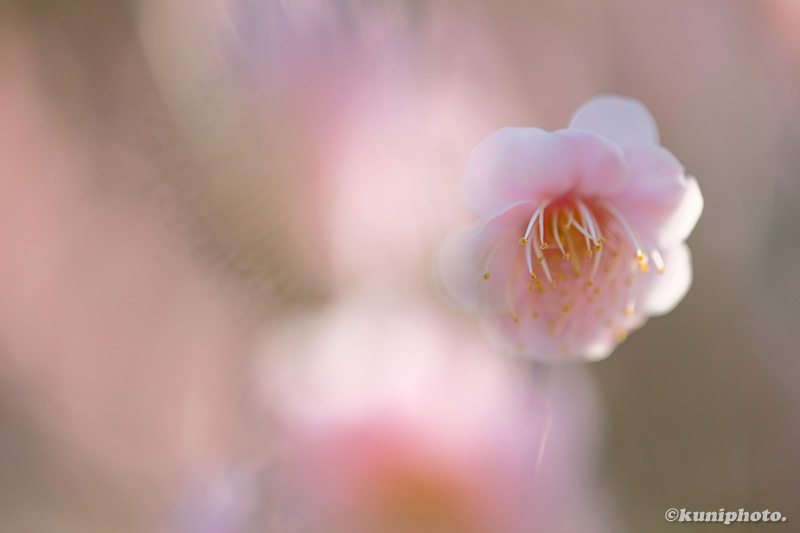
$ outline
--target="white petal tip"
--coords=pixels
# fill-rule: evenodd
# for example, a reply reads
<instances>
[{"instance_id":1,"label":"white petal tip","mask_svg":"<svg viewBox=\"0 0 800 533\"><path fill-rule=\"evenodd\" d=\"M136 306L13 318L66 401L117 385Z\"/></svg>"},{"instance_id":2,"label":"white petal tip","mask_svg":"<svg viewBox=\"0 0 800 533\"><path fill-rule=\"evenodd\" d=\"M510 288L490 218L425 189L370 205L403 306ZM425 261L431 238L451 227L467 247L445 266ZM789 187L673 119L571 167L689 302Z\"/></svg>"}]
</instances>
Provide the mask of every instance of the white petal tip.
<instances>
[{"instance_id":1,"label":"white petal tip","mask_svg":"<svg viewBox=\"0 0 800 533\"><path fill-rule=\"evenodd\" d=\"M643 145L660 146L660 140L656 122L646 107L639 101L635 99L616 95L601 95L591 99L581 106L573 116L569 126L570 129L587 131L595 133L622 146Z\"/></svg>"}]
</instances>

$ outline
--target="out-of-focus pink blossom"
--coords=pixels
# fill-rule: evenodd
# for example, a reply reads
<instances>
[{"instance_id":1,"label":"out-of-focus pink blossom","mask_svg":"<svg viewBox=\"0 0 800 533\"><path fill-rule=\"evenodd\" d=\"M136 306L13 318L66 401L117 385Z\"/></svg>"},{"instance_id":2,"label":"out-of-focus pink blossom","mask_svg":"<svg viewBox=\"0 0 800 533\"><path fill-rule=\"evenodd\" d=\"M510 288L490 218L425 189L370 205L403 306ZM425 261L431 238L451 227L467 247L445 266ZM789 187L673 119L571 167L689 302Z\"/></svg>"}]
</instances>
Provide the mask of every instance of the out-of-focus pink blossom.
<instances>
[{"instance_id":1,"label":"out-of-focus pink blossom","mask_svg":"<svg viewBox=\"0 0 800 533\"><path fill-rule=\"evenodd\" d=\"M539 474L539 460L550 419L544 397L506 361L487 356L479 341L425 308L401 306L393 314L370 306L327 315L319 323L305 324L270 348L288 358L281 367L270 366L271 403L281 416L291 450L290 469L294 489L318 531L358 533L428 532L433 533L526 532L566 523L567 515L575 522L581 503L576 490L564 501L564 491L550 490L552 476L566 481L576 478L569 468L585 461L553 454L545 476Z\"/></svg>"},{"instance_id":2,"label":"out-of-focus pink blossom","mask_svg":"<svg viewBox=\"0 0 800 533\"><path fill-rule=\"evenodd\" d=\"M447 193L458 178L463 160L489 125L488 118L496 106L483 105L475 89L426 71L420 45L411 39L400 4L372 9L343 2L310 3L304 7L276 4L255 6L237 1L239 28L247 69L258 76L258 101L268 128L275 127L276 120L288 120L283 128L297 136L296 146L281 152L279 157L304 162L300 171L284 177L296 201L283 207L297 223L291 226L312 239L299 239L313 245L312 261L319 265L318 272L340 284L363 283L371 279L417 279L428 272L431 254L449 226L465 219L464 208Z\"/></svg>"},{"instance_id":3,"label":"out-of-focus pink blossom","mask_svg":"<svg viewBox=\"0 0 800 533\"><path fill-rule=\"evenodd\" d=\"M568 129L550 133L536 128L504 128L491 135L473 151L461 186L467 204L480 219L474 227L457 232L446 242L441 253L440 270L444 285L457 300L481 313L482 321L495 341L506 350L539 360L552 361L560 358L595 359L606 357L632 330L641 326L649 316L667 313L682 299L691 284L691 259L684 241L697 223L704 201L694 178L685 176L683 167L671 153L659 145L659 136L653 117L639 101L609 95L589 101L574 116Z\"/></svg>"},{"instance_id":4,"label":"out-of-focus pink blossom","mask_svg":"<svg viewBox=\"0 0 800 533\"><path fill-rule=\"evenodd\" d=\"M195 113L218 115L219 103L236 102L228 116L244 110L250 125L247 134L267 162L256 178L265 185L254 188L253 197L270 209L252 209L245 216L258 218L260 227L283 227L287 245L279 253L295 258L307 284L329 287L388 280L415 281L429 274L430 258L449 227L468 220L463 204L449 192L457 181L470 149L489 131L504 123L496 117L499 108L507 109L510 96L487 101L480 86L456 78L430 62L444 51L426 49L427 30L404 3L365 5L339 0L324 2L265 2L202 0L203 10L192 10L188 25L185 15L186 0L144 2L142 32L145 42L154 46L151 61L164 86L176 92L179 111L194 108ZM231 182L241 178L224 173L224 191L239 190ZM224 141L212 136L208 151L216 151ZM197 96L196 86L207 87L206 94ZM286 201L274 201L276 188Z\"/></svg>"}]
</instances>

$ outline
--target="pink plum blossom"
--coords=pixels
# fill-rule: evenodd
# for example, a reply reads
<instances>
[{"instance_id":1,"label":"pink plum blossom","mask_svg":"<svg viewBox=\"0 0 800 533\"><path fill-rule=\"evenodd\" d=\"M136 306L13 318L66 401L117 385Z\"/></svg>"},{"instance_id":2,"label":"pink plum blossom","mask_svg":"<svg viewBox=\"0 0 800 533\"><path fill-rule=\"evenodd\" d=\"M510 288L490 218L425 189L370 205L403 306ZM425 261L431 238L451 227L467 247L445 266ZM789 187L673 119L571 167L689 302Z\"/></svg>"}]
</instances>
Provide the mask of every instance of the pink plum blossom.
<instances>
[{"instance_id":1,"label":"pink plum blossom","mask_svg":"<svg viewBox=\"0 0 800 533\"><path fill-rule=\"evenodd\" d=\"M456 232L445 242L440 255L440 271L445 288L457 301L478 312L488 335L505 350L539 361L604 358L650 315L664 314L674 308L687 292L692 276L690 253L684 242L696 224L704 204L696 179L687 175L675 156L659 144L659 135L653 118L640 101L616 96L600 96L585 103L572 118L569 128L550 133L537 128L504 128L492 134L473 150L461 185L466 204L480 218L474 227Z\"/></svg>"},{"instance_id":2,"label":"pink plum blossom","mask_svg":"<svg viewBox=\"0 0 800 533\"><path fill-rule=\"evenodd\" d=\"M550 421L549 408L538 388L506 360L491 357L480 341L425 307L400 305L390 312L370 306L339 311L314 324L303 325L271 348L291 356L276 368L274 353L270 356L268 405L279 413L291 453L288 462L292 487L318 529L312 531L359 533L457 533L561 531L557 524L575 523L582 512L585 497L572 484L567 495L558 488L568 480L582 478L581 488L587 478L570 472L576 465L585 465L584 457L542 454ZM568 428L570 419L562 419L557 427Z\"/></svg>"}]
</instances>

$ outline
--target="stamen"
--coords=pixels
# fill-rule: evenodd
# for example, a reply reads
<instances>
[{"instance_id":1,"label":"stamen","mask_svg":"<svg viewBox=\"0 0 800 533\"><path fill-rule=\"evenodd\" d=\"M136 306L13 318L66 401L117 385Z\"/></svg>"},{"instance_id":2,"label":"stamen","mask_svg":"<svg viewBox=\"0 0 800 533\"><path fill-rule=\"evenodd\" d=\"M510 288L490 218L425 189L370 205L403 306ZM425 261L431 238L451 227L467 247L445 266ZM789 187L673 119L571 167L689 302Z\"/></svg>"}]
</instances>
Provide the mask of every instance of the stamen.
<instances>
[{"instance_id":1,"label":"stamen","mask_svg":"<svg viewBox=\"0 0 800 533\"><path fill-rule=\"evenodd\" d=\"M665 266L662 255L660 254L659 250L654 248L651 252L651 256L658 272L662 275L665 271Z\"/></svg>"},{"instance_id":2,"label":"stamen","mask_svg":"<svg viewBox=\"0 0 800 533\"><path fill-rule=\"evenodd\" d=\"M602 234L601 227L593 212L587 208L587 211L594 226L595 231L597 239L596 240L596 244L594 250L595 252L599 252L602 248L605 241Z\"/></svg>"},{"instance_id":3,"label":"stamen","mask_svg":"<svg viewBox=\"0 0 800 533\"><path fill-rule=\"evenodd\" d=\"M529 242L526 241L525 253L526 261L528 269L531 279L535 279L536 277L533 271L532 254L531 250L532 246Z\"/></svg>"},{"instance_id":4,"label":"stamen","mask_svg":"<svg viewBox=\"0 0 800 533\"><path fill-rule=\"evenodd\" d=\"M486 260L484 262L483 275L483 279L486 280L490 279L490 268L491 264L496 256L498 252L503 245L502 239L497 239L490 248L487 254Z\"/></svg>"},{"instance_id":5,"label":"stamen","mask_svg":"<svg viewBox=\"0 0 800 533\"><path fill-rule=\"evenodd\" d=\"M587 230L575 219L574 215L574 211L570 211L568 220L567 227L574 226L581 233L587 238L591 238Z\"/></svg>"},{"instance_id":6,"label":"stamen","mask_svg":"<svg viewBox=\"0 0 800 533\"><path fill-rule=\"evenodd\" d=\"M594 257L593 263L589 278L589 283L593 283L600 263L600 259L602 254L602 248L598 248Z\"/></svg>"},{"instance_id":7,"label":"stamen","mask_svg":"<svg viewBox=\"0 0 800 533\"><path fill-rule=\"evenodd\" d=\"M614 281L617 277L623 265L624 261L619 255L614 253L616 251L612 249L611 254L612 258L611 262L604 267L605 278L600 286L594 290L598 294L599 294L605 291Z\"/></svg>"},{"instance_id":8,"label":"stamen","mask_svg":"<svg viewBox=\"0 0 800 533\"><path fill-rule=\"evenodd\" d=\"M636 257L639 262L639 267L644 271L646 271L646 258L643 253L641 244L635 233L623 215L612 205L605 201L601 201L602 205L621 225L636 248Z\"/></svg>"},{"instance_id":9,"label":"stamen","mask_svg":"<svg viewBox=\"0 0 800 533\"><path fill-rule=\"evenodd\" d=\"M598 240L592 215L591 215L590 211L583 202L577 198L576 203L584 221L586 225L589 234L592 240L596 243Z\"/></svg>"},{"instance_id":10,"label":"stamen","mask_svg":"<svg viewBox=\"0 0 800 533\"><path fill-rule=\"evenodd\" d=\"M571 231L566 231L565 235L567 242L567 247L569 251L567 255L571 260L574 275L579 278L581 274L580 263L576 254L573 240Z\"/></svg>"},{"instance_id":11,"label":"stamen","mask_svg":"<svg viewBox=\"0 0 800 533\"><path fill-rule=\"evenodd\" d=\"M501 245L497 244L490 250L484 262L483 272L484 270L483 279L487 281L490 277L490 272L489 272L491 264L496 256Z\"/></svg>"},{"instance_id":12,"label":"stamen","mask_svg":"<svg viewBox=\"0 0 800 533\"><path fill-rule=\"evenodd\" d=\"M543 250L548 248L548 244L544 241L544 223L543 223L545 211L543 206L541 216L539 220L539 227L540 245Z\"/></svg>"},{"instance_id":13,"label":"stamen","mask_svg":"<svg viewBox=\"0 0 800 533\"><path fill-rule=\"evenodd\" d=\"M552 225L554 237L557 245L559 249L562 253L563 259L569 259L569 254L565 250L560 238L557 222L558 217L559 213L554 210L552 218Z\"/></svg>"},{"instance_id":14,"label":"stamen","mask_svg":"<svg viewBox=\"0 0 800 533\"><path fill-rule=\"evenodd\" d=\"M570 212L570 218L567 224L574 226L584 237L585 243L587 250L587 254L590 258L593 253L593 248L590 244L590 241L592 238L588 231L574 218L574 212Z\"/></svg>"},{"instance_id":15,"label":"stamen","mask_svg":"<svg viewBox=\"0 0 800 533\"><path fill-rule=\"evenodd\" d=\"M536 254L537 258L537 262L541 264L548 282L552 284L553 280L546 260L539 246L534 242L533 248ZM536 240L536 236L534 233L534 241Z\"/></svg>"},{"instance_id":16,"label":"stamen","mask_svg":"<svg viewBox=\"0 0 800 533\"><path fill-rule=\"evenodd\" d=\"M636 258L638 262L638 266L643 273L649 272L648 258L641 250L637 250L636 254Z\"/></svg>"},{"instance_id":17,"label":"stamen","mask_svg":"<svg viewBox=\"0 0 800 533\"><path fill-rule=\"evenodd\" d=\"M534 225L539 216L544 214L544 210L550 202L548 200L544 200L536 210L532 216L530 220L524 235L520 240L520 244L525 245L527 244L529 238Z\"/></svg>"},{"instance_id":18,"label":"stamen","mask_svg":"<svg viewBox=\"0 0 800 533\"><path fill-rule=\"evenodd\" d=\"M628 294L628 299L625 308L624 312L625 316L629 317L634 315L635 311L635 307L637 287L637 283L638 277L636 274L636 266L632 262L631 267L631 275L632 279L630 288Z\"/></svg>"}]
</instances>

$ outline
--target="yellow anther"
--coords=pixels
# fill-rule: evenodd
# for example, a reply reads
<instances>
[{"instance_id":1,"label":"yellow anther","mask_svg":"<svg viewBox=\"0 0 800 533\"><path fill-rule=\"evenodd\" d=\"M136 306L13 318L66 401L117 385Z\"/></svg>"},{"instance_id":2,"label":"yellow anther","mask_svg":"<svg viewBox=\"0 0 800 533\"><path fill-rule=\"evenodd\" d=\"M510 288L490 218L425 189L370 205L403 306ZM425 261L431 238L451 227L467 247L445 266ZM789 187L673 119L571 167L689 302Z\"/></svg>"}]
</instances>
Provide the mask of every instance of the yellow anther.
<instances>
[{"instance_id":1,"label":"yellow anther","mask_svg":"<svg viewBox=\"0 0 800 533\"><path fill-rule=\"evenodd\" d=\"M549 247L548 243L544 242L542 244L541 242L540 248L543 250L548 248Z\"/></svg>"},{"instance_id":2,"label":"yellow anther","mask_svg":"<svg viewBox=\"0 0 800 533\"><path fill-rule=\"evenodd\" d=\"M532 314L532 318L534 319L538 319L540 315L539 314L537 311L533 311Z\"/></svg>"},{"instance_id":3,"label":"yellow anther","mask_svg":"<svg viewBox=\"0 0 800 533\"><path fill-rule=\"evenodd\" d=\"M632 306L628 306L625 308L624 315L628 317L633 316L634 312L634 308Z\"/></svg>"},{"instance_id":4,"label":"yellow anther","mask_svg":"<svg viewBox=\"0 0 800 533\"><path fill-rule=\"evenodd\" d=\"M522 245L527 245L528 241L528 239L524 237L523 237L519 239L519 244Z\"/></svg>"},{"instance_id":5,"label":"yellow anther","mask_svg":"<svg viewBox=\"0 0 800 533\"><path fill-rule=\"evenodd\" d=\"M568 305L564 305L562 308L562 310L564 313L568 313L571 309L572 308Z\"/></svg>"},{"instance_id":6,"label":"yellow anther","mask_svg":"<svg viewBox=\"0 0 800 533\"><path fill-rule=\"evenodd\" d=\"M614 331L614 338L617 343L620 343L627 339L627 331L621 328L618 329Z\"/></svg>"},{"instance_id":7,"label":"yellow anther","mask_svg":"<svg viewBox=\"0 0 800 533\"><path fill-rule=\"evenodd\" d=\"M488 280L490 277L490 272L489 274L488 272L484 274L483 277L484 280Z\"/></svg>"}]
</instances>

